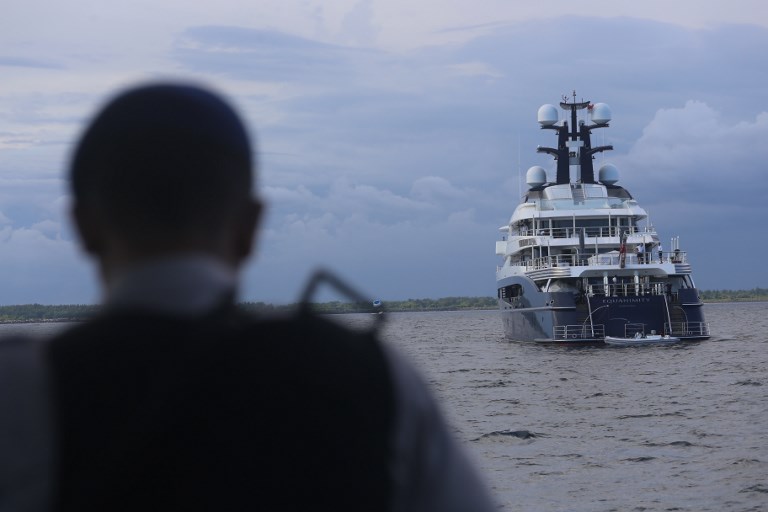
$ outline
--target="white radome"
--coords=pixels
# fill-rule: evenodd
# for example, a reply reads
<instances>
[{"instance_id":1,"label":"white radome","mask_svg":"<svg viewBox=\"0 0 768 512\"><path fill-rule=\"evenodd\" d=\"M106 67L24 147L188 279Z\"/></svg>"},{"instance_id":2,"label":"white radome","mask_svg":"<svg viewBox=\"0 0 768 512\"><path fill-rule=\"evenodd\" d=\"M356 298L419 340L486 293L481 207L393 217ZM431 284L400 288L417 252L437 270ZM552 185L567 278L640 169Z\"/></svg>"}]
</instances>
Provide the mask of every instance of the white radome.
<instances>
[{"instance_id":1,"label":"white radome","mask_svg":"<svg viewBox=\"0 0 768 512\"><path fill-rule=\"evenodd\" d=\"M603 164L599 169L598 174L598 178L601 183L608 185L612 185L616 183L619 179L619 172L616 166L612 164Z\"/></svg>"},{"instance_id":2,"label":"white radome","mask_svg":"<svg viewBox=\"0 0 768 512\"><path fill-rule=\"evenodd\" d=\"M599 124L604 124L608 123L611 119L611 109L607 104L603 103L597 103L593 105L591 112L592 112L591 117L593 122Z\"/></svg>"},{"instance_id":3,"label":"white radome","mask_svg":"<svg viewBox=\"0 0 768 512\"><path fill-rule=\"evenodd\" d=\"M559 119L558 110L554 105L546 104L541 106L538 110L538 123L542 126L551 126L557 123Z\"/></svg>"},{"instance_id":4,"label":"white radome","mask_svg":"<svg viewBox=\"0 0 768 512\"><path fill-rule=\"evenodd\" d=\"M532 188L543 185L547 182L546 170L540 166L533 166L528 169L526 176L526 182L528 186Z\"/></svg>"}]
</instances>

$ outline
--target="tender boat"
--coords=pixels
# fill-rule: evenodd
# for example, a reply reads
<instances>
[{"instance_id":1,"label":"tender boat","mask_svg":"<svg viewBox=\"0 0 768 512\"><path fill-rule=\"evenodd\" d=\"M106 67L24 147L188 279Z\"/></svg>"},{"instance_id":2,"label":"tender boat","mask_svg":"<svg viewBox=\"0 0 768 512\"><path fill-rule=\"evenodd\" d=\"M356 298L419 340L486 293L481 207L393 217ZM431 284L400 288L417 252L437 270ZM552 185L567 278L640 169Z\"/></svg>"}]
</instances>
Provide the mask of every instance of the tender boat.
<instances>
[{"instance_id":1,"label":"tender boat","mask_svg":"<svg viewBox=\"0 0 768 512\"><path fill-rule=\"evenodd\" d=\"M700 340L710 338L709 327L704 318L702 303L694 283L687 252L681 250L679 237L672 238L668 249L663 251L660 237L645 211L625 188L617 184L619 176L616 166L606 163L595 172L593 160L596 154L613 149L610 145L592 146L591 131L608 127L611 116L609 105L576 100L575 91L572 100L565 96L560 104L563 114L553 105L543 105L538 112L538 121L542 130L555 132L557 147L538 147L537 151L554 157L556 167L549 178L547 170L539 166L530 167L526 175L527 191L507 224L499 229L504 235L496 244L496 254L503 257L503 264L496 269L498 301L506 337L513 340L564 343L588 343L619 342L635 336L626 330L632 325L643 325L641 337L649 342L668 342L663 340ZM661 333L658 340L646 336L645 331Z\"/></svg>"},{"instance_id":2,"label":"tender boat","mask_svg":"<svg viewBox=\"0 0 768 512\"><path fill-rule=\"evenodd\" d=\"M604 339L605 343L612 345L628 346L631 345L645 345L668 344L679 342L681 339L677 337L666 335L661 335L652 330L650 334L646 334L644 324L630 324L625 325L625 334L623 337L613 336L606 336Z\"/></svg>"},{"instance_id":3,"label":"tender boat","mask_svg":"<svg viewBox=\"0 0 768 512\"><path fill-rule=\"evenodd\" d=\"M631 345L641 345L660 344L675 343L681 341L680 338L658 335L648 335L646 336L636 336L631 338L607 336L604 339L605 343L612 345L628 346Z\"/></svg>"}]
</instances>

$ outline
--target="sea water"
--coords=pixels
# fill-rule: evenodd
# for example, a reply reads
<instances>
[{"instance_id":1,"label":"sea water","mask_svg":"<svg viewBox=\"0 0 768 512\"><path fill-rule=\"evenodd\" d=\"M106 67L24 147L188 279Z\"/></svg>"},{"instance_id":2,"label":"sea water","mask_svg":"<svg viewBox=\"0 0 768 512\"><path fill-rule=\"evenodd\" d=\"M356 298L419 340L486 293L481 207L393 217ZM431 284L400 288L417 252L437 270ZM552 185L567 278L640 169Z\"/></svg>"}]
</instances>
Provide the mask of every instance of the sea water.
<instances>
[{"instance_id":1,"label":"sea water","mask_svg":"<svg viewBox=\"0 0 768 512\"><path fill-rule=\"evenodd\" d=\"M458 440L465 446L484 476L502 511L768 511L768 303L705 304L705 314L713 335L709 341L658 346L576 348L509 342L503 338L501 320L495 311L396 313L387 315L382 334L386 341L395 345L419 368L434 391ZM60 324L0 325L0 337L28 332L46 335L66 327ZM344 315L336 318L356 326L370 322L372 315Z\"/></svg>"},{"instance_id":2,"label":"sea water","mask_svg":"<svg viewBox=\"0 0 768 512\"><path fill-rule=\"evenodd\" d=\"M431 383L459 439L466 444L504 511L768 511L768 303L704 305L713 336L709 341L661 346L612 347L569 347L508 342L503 336L500 317L494 311L408 314L392 314L385 328L385 337L410 356Z\"/></svg>"}]
</instances>

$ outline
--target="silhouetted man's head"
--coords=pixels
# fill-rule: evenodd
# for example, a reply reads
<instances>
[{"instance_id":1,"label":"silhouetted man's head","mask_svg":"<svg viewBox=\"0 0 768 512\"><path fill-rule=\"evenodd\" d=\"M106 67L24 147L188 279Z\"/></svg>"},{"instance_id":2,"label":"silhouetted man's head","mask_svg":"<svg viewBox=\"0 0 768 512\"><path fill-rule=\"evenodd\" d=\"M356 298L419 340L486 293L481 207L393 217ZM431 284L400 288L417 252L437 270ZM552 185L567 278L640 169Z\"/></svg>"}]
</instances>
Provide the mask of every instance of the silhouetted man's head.
<instances>
[{"instance_id":1,"label":"silhouetted man's head","mask_svg":"<svg viewBox=\"0 0 768 512\"><path fill-rule=\"evenodd\" d=\"M173 84L155 84L131 89L117 96L101 110L84 133L74 153L71 170L71 183L75 201L74 216L86 249L102 260L109 259L122 264L170 253L195 251L211 253L235 265L249 253L251 238L244 239L244 231L252 232L258 217L259 205L252 197L253 177L253 157L247 132L234 110L218 96L196 86Z\"/></svg>"}]
</instances>

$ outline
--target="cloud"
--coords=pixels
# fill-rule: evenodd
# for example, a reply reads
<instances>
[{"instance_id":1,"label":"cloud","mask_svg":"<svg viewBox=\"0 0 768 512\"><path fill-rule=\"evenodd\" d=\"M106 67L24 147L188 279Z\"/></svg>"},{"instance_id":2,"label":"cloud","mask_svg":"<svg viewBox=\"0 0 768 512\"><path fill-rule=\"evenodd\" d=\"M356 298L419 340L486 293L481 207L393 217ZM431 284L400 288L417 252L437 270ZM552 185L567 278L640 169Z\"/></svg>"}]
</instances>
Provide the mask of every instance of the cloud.
<instances>
[{"instance_id":1,"label":"cloud","mask_svg":"<svg viewBox=\"0 0 768 512\"><path fill-rule=\"evenodd\" d=\"M492 79L503 78L505 75L488 64L483 62L465 62L446 66L449 70L460 76L475 77L482 77Z\"/></svg>"},{"instance_id":2,"label":"cloud","mask_svg":"<svg viewBox=\"0 0 768 512\"><path fill-rule=\"evenodd\" d=\"M270 225L285 223L295 224L298 211L303 219L327 218L330 214L339 223L354 216L386 223L396 223L404 219L417 219L433 210L435 206L421 200L397 194L389 190L379 188L369 185L352 183L345 179L340 179L330 184L329 189L313 191L303 185L294 190L283 188L267 188L264 194L272 211Z\"/></svg>"},{"instance_id":3,"label":"cloud","mask_svg":"<svg viewBox=\"0 0 768 512\"><path fill-rule=\"evenodd\" d=\"M415 181L411 189L411 195L416 198L431 202L436 202L439 200L459 200L466 197L466 193L453 186L447 179L437 176L426 176Z\"/></svg>"},{"instance_id":4,"label":"cloud","mask_svg":"<svg viewBox=\"0 0 768 512\"><path fill-rule=\"evenodd\" d=\"M768 112L757 113L753 120L744 120L733 123L724 120L719 112L703 102L690 100L683 107L658 110L652 120L644 129L642 135L622 159L627 167L627 174L638 183L637 189L647 192L653 202L652 184L674 190L685 196L715 209L732 204L749 189L750 195L765 196L768 192L768 183L764 178L764 167L758 163L768 161L768 147L761 142L768 139ZM750 202L757 208L766 208L759 202Z\"/></svg>"},{"instance_id":5,"label":"cloud","mask_svg":"<svg viewBox=\"0 0 768 512\"><path fill-rule=\"evenodd\" d=\"M44 221L30 228L14 228L7 224L0 229L0 281L3 285L0 289L0 304L41 303L53 304L70 303L94 303L97 299L94 279L86 265L82 261L81 256L72 241L61 238L59 224L54 221Z\"/></svg>"},{"instance_id":6,"label":"cloud","mask_svg":"<svg viewBox=\"0 0 768 512\"><path fill-rule=\"evenodd\" d=\"M255 263L248 268L244 296L264 297L268 300L290 302L298 297L298 291L315 268L324 267L331 269L369 295L393 299L415 297L461 295L488 295L493 288L493 270L496 259L483 225L476 222L472 211L461 211L429 224L402 220L396 223L382 223L354 214L342 219L330 213L310 219L296 219L281 229L268 231L263 241L264 247Z\"/></svg>"},{"instance_id":7,"label":"cloud","mask_svg":"<svg viewBox=\"0 0 768 512\"><path fill-rule=\"evenodd\" d=\"M374 4L373 0L358 0L351 9L344 17L342 23L342 32L343 36L354 44L364 46L371 46L376 40L379 28L374 21Z\"/></svg>"},{"instance_id":8,"label":"cloud","mask_svg":"<svg viewBox=\"0 0 768 512\"><path fill-rule=\"evenodd\" d=\"M0 56L0 67L36 68L45 69L63 69L62 65L53 61L34 59L19 57L8 57Z\"/></svg>"},{"instance_id":9,"label":"cloud","mask_svg":"<svg viewBox=\"0 0 768 512\"><path fill-rule=\"evenodd\" d=\"M302 83L308 86L336 83L340 80L349 80L357 74L355 63L362 62L365 57L371 57L375 52L355 49L320 42L272 30L225 26L199 26L186 29L179 38L174 54L177 60L187 69L194 72L215 73L240 79Z\"/></svg>"}]
</instances>

